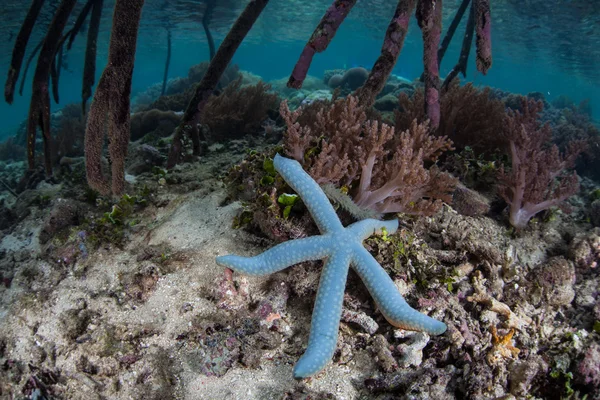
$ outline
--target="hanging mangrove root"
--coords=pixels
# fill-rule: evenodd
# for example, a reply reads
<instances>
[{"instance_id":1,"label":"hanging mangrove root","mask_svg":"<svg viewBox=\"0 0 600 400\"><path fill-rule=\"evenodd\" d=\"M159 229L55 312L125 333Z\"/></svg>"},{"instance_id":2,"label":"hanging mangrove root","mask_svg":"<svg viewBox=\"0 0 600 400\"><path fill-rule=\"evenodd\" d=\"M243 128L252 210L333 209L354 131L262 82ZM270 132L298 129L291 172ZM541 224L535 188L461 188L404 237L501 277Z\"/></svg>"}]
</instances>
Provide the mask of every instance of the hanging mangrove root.
<instances>
[{"instance_id":1,"label":"hanging mangrove root","mask_svg":"<svg viewBox=\"0 0 600 400\"><path fill-rule=\"evenodd\" d=\"M84 6L79 14L71 31L68 38L69 40L67 46L67 50L70 50L75 39L77 35L80 31L83 26L86 19L89 13L92 9L96 0L88 0Z\"/></svg>"},{"instance_id":2,"label":"hanging mangrove root","mask_svg":"<svg viewBox=\"0 0 600 400\"><path fill-rule=\"evenodd\" d=\"M339 27L355 4L357 0L335 0L326 12L307 43L304 48L297 63L296 64L288 81L287 86L291 88L301 88L302 84L306 77L313 58L316 53L322 52L326 49L333 38Z\"/></svg>"},{"instance_id":3,"label":"hanging mangrove root","mask_svg":"<svg viewBox=\"0 0 600 400\"><path fill-rule=\"evenodd\" d=\"M21 27L16 39L12 54L11 64L9 68L8 75L5 85L5 99L8 104L12 104L14 97L14 93L28 41L42 6L44 4L44 0L32 0L32 2L25 19Z\"/></svg>"},{"instance_id":4,"label":"hanging mangrove root","mask_svg":"<svg viewBox=\"0 0 600 400\"><path fill-rule=\"evenodd\" d=\"M491 43L491 26L490 7L489 0L473 0L476 37L476 49L477 51L476 64L478 71L485 75L492 64Z\"/></svg>"},{"instance_id":5,"label":"hanging mangrove root","mask_svg":"<svg viewBox=\"0 0 600 400\"><path fill-rule=\"evenodd\" d=\"M408 29L409 21L415 7L416 0L399 0L393 17L387 29L380 55L376 61L365 83L355 91L354 95L358 97L361 105L366 107L370 107L374 104L376 96L380 93L384 86L395 65L402 48Z\"/></svg>"},{"instance_id":6,"label":"hanging mangrove root","mask_svg":"<svg viewBox=\"0 0 600 400\"><path fill-rule=\"evenodd\" d=\"M42 39L36 46L32 51L27 60L25 66L20 83L19 88L19 95L22 96L23 94L24 86L29 67L31 63L41 48L44 43L44 39Z\"/></svg>"},{"instance_id":7,"label":"hanging mangrove root","mask_svg":"<svg viewBox=\"0 0 600 400\"><path fill-rule=\"evenodd\" d=\"M73 30L74 29L70 29L65 35L64 34L58 43L56 52L53 60L51 66L50 73L52 88L52 92L55 103L58 104L59 102L59 82L60 74L62 67L63 51L63 47L64 43L70 36Z\"/></svg>"},{"instance_id":8,"label":"hanging mangrove root","mask_svg":"<svg viewBox=\"0 0 600 400\"><path fill-rule=\"evenodd\" d=\"M171 56L171 44L172 46L171 39L171 31L168 27L167 30L167 55L165 63L165 67L163 76L163 80L161 92L161 96L164 96L166 89L169 69Z\"/></svg>"},{"instance_id":9,"label":"hanging mangrove root","mask_svg":"<svg viewBox=\"0 0 600 400\"><path fill-rule=\"evenodd\" d=\"M59 79L62 66L63 48L64 43L68 40L67 50L70 49L75 38L80 31L90 11L99 0L88 0L79 15L73 27L64 35L60 41L52 64L50 73L52 86L52 92L55 103L59 104ZM94 28L90 27L90 31ZM96 31L97 33L97 26Z\"/></svg>"},{"instance_id":10,"label":"hanging mangrove root","mask_svg":"<svg viewBox=\"0 0 600 400\"><path fill-rule=\"evenodd\" d=\"M202 24L206 35L209 48L209 60L212 60L215 54L215 46L213 37L210 31L209 26L216 4L216 0L205 0L206 8L203 15Z\"/></svg>"},{"instance_id":11,"label":"hanging mangrove root","mask_svg":"<svg viewBox=\"0 0 600 400\"><path fill-rule=\"evenodd\" d=\"M167 165L169 169L173 167L181 160L183 149L182 136L189 135L192 141L194 155L200 155L200 145L198 129L199 116L207 101L215 89L221 77L239 46L267 4L269 0L251 0L238 18L221 44L215 55L212 59L203 78L196 88L194 96L188 105L183 118L175 132L170 150Z\"/></svg>"},{"instance_id":12,"label":"hanging mangrove root","mask_svg":"<svg viewBox=\"0 0 600 400\"><path fill-rule=\"evenodd\" d=\"M31 101L29 111L27 129L27 149L29 170L35 169L35 151L36 129L39 124L42 132L44 143L45 171L48 176L52 176L51 147L50 118L50 102L48 82L51 67L60 42L62 33L75 4L77 0L62 0L49 27L40 52L33 80Z\"/></svg>"},{"instance_id":13,"label":"hanging mangrove root","mask_svg":"<svg viewBox=\"0 0 600 400\"><path fill-rule=\"evenodd\" d=\"M130 134L130 101L131 85L139 24L144 0L117 0L115 4L107 65L102 74L90 107L85 136L86 174L89 186L104 195L112 194L117 195L123 193L125 187L124 170ZM105 130L108 134L112 184L102 175L102 154Z\"/></svg>"},{"instance_id":14,"label":"hanging mangrove root","mask_svg":"<svg viewBox=\"0 0 600 400\"><path fill-rule=\"evenodd\" d=\"M86 105L88 100L92 94L92 88L95 82L96 62L97 42L99 31L103 5L103 0L91 0L88 2L92 4L92 12L88 30L84 66L82 88L82 116L86 115ZM75 37L72 34L71 40Z\"/></svg>"},{"instance_id":15,"label":"hanging mangrove root","mask_svg":"<svg viewBox=\"0 0 600 400\"><path fill-rule=\"evenodd\" d=\"M467 72L467 64L470 53L474 31L475 24L474 23L474 6L472 3L470 10L469 16L467 22L461 50L458 62L448 74L444 80L442 87L443 90L447 90L448 86L456 76L460 73L465 77Z\"/></svg>"},{"instance_id":16,"label":"hanging mangrove root","mask_svg":"<svg viewBox=\"0 0 600 400\"><path fill-rule=\"evenodd\" d=\"M460 5L455 14L438 50L437 54L438 58L438 74L441 67L442 61L446 51L458 27L471 0L463 0ZM420 76L420 81L423 82L424 80L424 73Z\"/></svg>"},{"instance_id":17,"label":"hanging mangrove root","mask_svg":"<svg viewBox=\"0 0 600 400\"><path fill-rule=\"evenodd\" d=\"M422 32L424 49L423 54L423 58L424 70L423 79L425 86L425 112L430 122L430 128L435 129L439 126L440 116L439 74L438 53L438 49L441 33L442 7L442 0L419 0L416 13L417 20Z\"/></svg>"},{"instance_id":18,"label":"hanging mangrove root","mask_svg":"<svg viewBox=\"0 0 600 400\"><path fill-rule=\"evenodd\" d=\"M443 58L448 47L453 37L455 32L458 27L471 0L463 0L460 5L456 12L446 33L438 50L438 66L441 66Z\"/></svg>"},{"instance_id":19,"label":"hanging mangrove root","mask_svg":"<svg viewBox=\"0 0 600 400\"><path fill-rule=\"evenodd\" d=\"M55 103L59 105L59 82L60 74L62 67L63 49L62 45L60 45L52 63L50 72L52 87L52 92Z\"/></svg>"}]
</instances>

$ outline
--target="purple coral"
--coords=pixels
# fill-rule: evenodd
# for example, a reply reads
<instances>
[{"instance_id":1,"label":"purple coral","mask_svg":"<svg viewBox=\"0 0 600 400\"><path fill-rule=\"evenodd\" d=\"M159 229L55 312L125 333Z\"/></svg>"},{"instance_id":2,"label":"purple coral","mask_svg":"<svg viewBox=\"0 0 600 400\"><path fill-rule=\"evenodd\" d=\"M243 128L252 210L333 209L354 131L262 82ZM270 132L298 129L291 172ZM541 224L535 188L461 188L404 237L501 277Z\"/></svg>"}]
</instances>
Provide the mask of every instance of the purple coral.
<instances>
[{"instance_id":1,"label":"purple coral","mask_svg":"<svg viewBox=\"0 0 600 400\"><path fill-rule=\"evenodd\" d=\"M511 171L506 172L502 166L499 174L500 184L500 194L509 205L510 209L509 223L517 229L524 228L532 217L539 212L558 205L580 189L576 172L565 174L565 169L572 167L579 153L585 149L585 141L575 141L570 143L565 154L560 154L557 146L546 147L552 135L550 125L541 125L538 121L538 114L543 110L543 102L522 98L522 111L509 111L507 116L503 134L509 144L512 166Z\"/></svg>"},{"instance_id":2,"label":"purple coral","mask_svg":"<svg viewBox=\"0 0 600 400\"><path fill-rule=\"evenodd\" d=\"M397 145L390 150L387 145L394 137L394 128L382 123L380 128L377 121L368 121L365 125L364 152L361 158L361 173L357 193L354 199L357 205L384 213L403 212L416 215L432 215L440 209L443 202L450 202L457 180L434 166L429 169L424 168L424 161L435 160L440 153L452 147L451 143L446 137L436 138L430 136L428 123L419 124L414 120L411 127L407 130L398 134Z\"/></svg>"},{"instance_id":3,"label":"purple coral","mask_svg":"<svg viewBox=\"0 0 600 400\"><path fill-rule=\"evenodd\" d=\"M311 119L301 118L307 122L301 124L298 120L309 109L299 109L290 113L286 102L282 102L280 112L287 125L287 131L284 135L284 147L287 154L299 161L314 179L320 184L329 183L340 186L348 186L355 203L362 208L381 213L403 212L418 215L431 215L438 211L444 202L449 202L457 180L435 167L427 168L424 163L434 161L445 151L452 148L452 142L445 136L432 136L428 122L419 124L415 119L406 131L401 132L388 125L375 120L367 120L366 107L359 105L359 99L353 95L325 105L319 110L309 110L315 117ZM320 150L315 154L306 154L311 147Z\"/></svg>"},{"instance_id":4,"label":"purple coral","mask_svg":"<svg viewBox=\"0 0 600 400\"><path fill-rule=\"evenodd\" d=\"M600 388L600 347L597 343L593 343L588 349L585 353L583 360L581 360L577 368L577 371L582 378L585 384L593 386L595 388Z\"/></svg>"}]
</instances>

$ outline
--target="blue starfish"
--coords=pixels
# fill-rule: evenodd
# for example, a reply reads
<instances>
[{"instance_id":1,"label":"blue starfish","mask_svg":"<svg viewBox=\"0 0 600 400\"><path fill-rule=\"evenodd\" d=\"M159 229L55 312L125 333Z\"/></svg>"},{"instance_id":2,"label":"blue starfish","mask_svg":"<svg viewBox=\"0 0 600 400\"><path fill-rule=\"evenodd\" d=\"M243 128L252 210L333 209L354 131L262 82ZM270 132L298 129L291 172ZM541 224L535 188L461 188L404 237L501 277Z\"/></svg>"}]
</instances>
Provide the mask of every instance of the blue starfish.
<instances>
[{"instance_id":1,"label":"blue starfish","mask_svg":"<svg viewBox=\"0 0 600 400\"><path fill-rule=\"evenodd\" d=\"M345 285L350 264L362 279L384 317L393 325L402 329L423 331L433 335L442 334L447 329L445 324L418 312L408 305L389 276L368 251L362 246L362 241L372 235L381 233L383 229L392 234L398 229L398 220L381 221L373 219L366 219L352 224L344 228L330 202L317 183L305 172L297 161L285 158L277 154L274 159L274 167L291 187L300 195L322 234L315 236L284 242L254 257L244 257L233 255L221 256L216 259L217 264L247 275L267 275L304 261L326 259L321 277L314 307L307 350L295 365L293 373L295 378L304 378L319 372L331 359L335 351L342 308Z\"/></svg>"}]
</instances>

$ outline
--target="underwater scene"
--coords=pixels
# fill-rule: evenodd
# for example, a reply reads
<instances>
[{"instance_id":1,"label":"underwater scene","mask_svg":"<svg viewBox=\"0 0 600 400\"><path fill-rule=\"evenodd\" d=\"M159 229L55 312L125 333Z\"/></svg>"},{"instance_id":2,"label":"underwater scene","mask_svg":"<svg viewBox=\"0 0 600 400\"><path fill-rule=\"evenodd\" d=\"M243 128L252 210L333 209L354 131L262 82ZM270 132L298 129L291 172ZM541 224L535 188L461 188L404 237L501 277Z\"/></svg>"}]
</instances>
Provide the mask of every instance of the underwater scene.
<instances>
[{"instance_id":1,"label":"underwater scene","mask_svg":"<svg viewBox=\"0 0 600 400\"><path fill-rule=\"evenodd\" d=\"M61 0L4 0L0 5L0 76L5 79L0 128L0 399L285 399L289 400L496 399L600 399L600 2L593 0Z\"/></svg>"}]
</instances>

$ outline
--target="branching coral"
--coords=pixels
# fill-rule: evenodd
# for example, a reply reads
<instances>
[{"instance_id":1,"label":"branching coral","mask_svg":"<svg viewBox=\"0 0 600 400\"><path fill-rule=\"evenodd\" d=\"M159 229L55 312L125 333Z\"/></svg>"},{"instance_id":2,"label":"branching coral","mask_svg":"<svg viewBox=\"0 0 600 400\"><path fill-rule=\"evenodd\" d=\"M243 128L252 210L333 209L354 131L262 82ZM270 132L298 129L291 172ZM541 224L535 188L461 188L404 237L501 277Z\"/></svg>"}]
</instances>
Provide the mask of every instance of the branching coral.
<instances>
[{"instance_id":1,"label":"branching coral","mask_svg":"<svg viewBox=\"0 0 600 400\"><path fill-rule=\"evenodd\" d=\"M282 102L280 109L281 114L288 127L287 131L284 135L284 148L288 154L303 164L305 168L314 179L320 184L329 183L337 185L350 185L358 176L360 170L359 151L362 131L367 118L364 108L358 106L358 99L352 95L329 103L325 102L309 106L310 110L306 110L315 118L303 118L304 109L298 109L292 113L288 110L287 102ZM304 157L306 153L310 153L308 157Z\"/></svg>"},{"instance_id":2,"label":"branching coral","mask_svg":"<svg viewBox=\"0 0 600 400\"><path fill-rule=\"evenodd\" d=\"M442 91L440 121L436 134L440 136L446 136L452 140L458 149L468 146L478 152L485 152L489 153L505 147L505 143L497 133L503 128L505 114L505 107L501 101L491 98L489 88L480 89L469 83L461 87L456 80L449 85L447 89ZM424 101L424 94L423 89L417 89L411 98L405 92L399 96L400 109L395 111L395 127L397 131L408 129L414 119L422 123L427 118L422 105Z\"/></svg>"},{"instance_id":3,"label":"branching coral","mask_svg":"<svg viewBox=\"0 0 600 400\"><path fill-rule=\"evenodd\" d=\"M209 99L202 111L200 120L210 128L208 141L220 141L242 136L246 134L259 132L262 123L267 117L267 112L276 106L278 98L276 94L269 92L270 86L261 81L255 85L242 87L240 78L228 85L219 96L214 96Z\"/></svg>"},{"instance_id":4,"label":"branching coral","mask_svg":"<svg viewBox=\"0 0 600 400\"><path fill-rule=\"evenodd\" d=\"M378 122L370 122L366 124L364 152L361 161L362 169L357 193L355 200L359 206L371 208L383 213L398 212L420 215L430 215L438 211L444 202L449 202L457 180L434 166L428 170L423 165L424 161L435 158L439 154L450 147L450 142L445 138L435 139L428 135L429 127L427 123L418 124L414 120L411 128L399 134L398 145L389 150L385 146L394 136L394 128L382 123L380 128Z\"/></svg>"},{"instance_id":5,"label":"branching coral","mask_svg":"<svg viewBox=\"0 0 600 400\"><path fill-rule=\"evenodd\" d=\"M281 106L281 113L288 127L284 142L286 152L303 163L311 176L319 183L331 183L350 187L350 192L358 205L381 213L400 212L422 215L431 215L441 207L443 201L449 201L457 180L433 167L427 170L423 162L434 161L444 151L451 147L451 142L445 137L432 137L427 123L413 122L410 128L396 135L394 128L376 120L367 120L366 112L355 97L349 96L322 107L311 124L300 124L301 109L291 113L284 102Z\"/></svg>"},{"instance_id":6,"label":"branching coral","mask_svg":"<svg viewBox=\"0 0 600 400\"><path fill-rule=\"evenodd\" d=\"M501 195L509 205L510 209L509 221L515 228L524 228L532 217L539 212L559 204L578 191L579 187L578 180L576 173L566 174L565 169L572 167L579 153L585 149L586 144L582 141L575 141L570 143L565 153L561 154L557 146L547 147L552 135L549 124L541 125L538 121L538 115L543 109L543 102L522 98L522 111L508 111L503 135L509 143L512 168L507 173L502 166L499 174Z\"/></svg>"}]
</instances>

